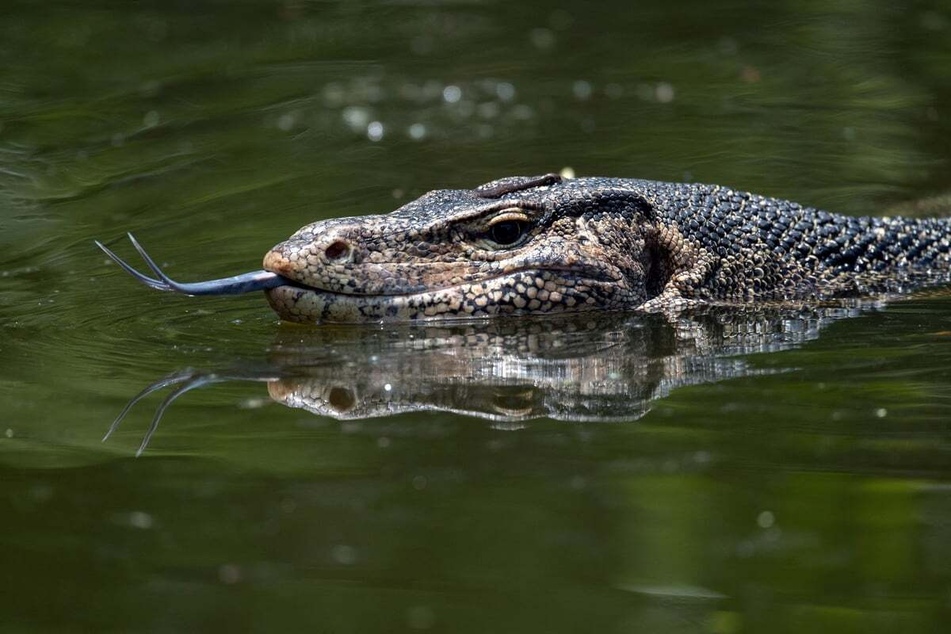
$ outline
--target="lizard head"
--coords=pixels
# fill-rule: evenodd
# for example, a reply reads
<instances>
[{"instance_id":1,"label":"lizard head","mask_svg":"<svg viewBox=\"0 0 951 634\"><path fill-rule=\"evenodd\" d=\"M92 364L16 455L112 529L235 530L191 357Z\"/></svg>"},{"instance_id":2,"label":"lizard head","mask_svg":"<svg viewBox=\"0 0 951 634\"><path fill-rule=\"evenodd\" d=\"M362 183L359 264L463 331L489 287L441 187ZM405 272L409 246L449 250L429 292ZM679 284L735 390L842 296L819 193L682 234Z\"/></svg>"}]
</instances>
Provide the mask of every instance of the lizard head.
<instances>
[{"instance_id":1,"label":"lizard head","mask_svg":"<svg viewBox=\"0 0 951 634\"><path fill-rule=\"evenodd\" d=\"M563 179L556 175L516 177L494 181L473 190L436 190L388 214L328 220L307 225L266 253L263 268L288 282L265 290L270 304L284 320L303 322L342 322L485 317L508 314L531 314L635 308L659 293L668 276L657 253L652 207L633 182L610 179Z\"/></svg>"}]
</instances>

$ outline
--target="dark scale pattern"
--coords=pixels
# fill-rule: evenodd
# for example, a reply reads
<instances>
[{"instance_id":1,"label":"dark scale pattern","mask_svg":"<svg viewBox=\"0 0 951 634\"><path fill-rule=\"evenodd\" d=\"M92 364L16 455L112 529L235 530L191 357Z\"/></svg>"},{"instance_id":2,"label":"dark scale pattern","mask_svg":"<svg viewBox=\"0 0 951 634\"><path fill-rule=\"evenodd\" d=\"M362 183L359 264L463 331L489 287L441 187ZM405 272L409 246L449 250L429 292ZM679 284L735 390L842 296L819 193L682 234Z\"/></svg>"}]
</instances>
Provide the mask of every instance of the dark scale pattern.
<instances>
[{"instance_id":1,"label":"dark scale pattern","mask_svg":"<svg viewBox=\"0 0 951 634\"><path fill-rule=\"evenodd\" d=\"M267 290L270 303L283 318L293 321L353 321L464 317L588 310L674 311L698 304L803 301L899 292L950 281L949 223L948 219L851 218L718 186L604 178L561 179L554 175L501 179L472 190L442 190L429 193L390 214L323 221L308 225L266 254L264 266L298 283ZM510 244L495 243L500 235Z\"/></svg>"}]
</instances>

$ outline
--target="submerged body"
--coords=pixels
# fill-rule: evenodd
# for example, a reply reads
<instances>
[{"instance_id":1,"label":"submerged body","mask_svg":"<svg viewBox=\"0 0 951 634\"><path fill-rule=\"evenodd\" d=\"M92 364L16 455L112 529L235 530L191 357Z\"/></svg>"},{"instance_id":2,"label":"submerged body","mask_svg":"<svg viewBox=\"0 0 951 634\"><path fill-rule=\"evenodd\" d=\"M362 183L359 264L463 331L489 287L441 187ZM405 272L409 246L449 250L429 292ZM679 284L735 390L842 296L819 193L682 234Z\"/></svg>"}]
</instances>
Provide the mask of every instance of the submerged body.
<instances>
[{"instance_id":1,"label":"submerged body","mask_svg":"<svg viewBox=\"0 0 951 634\"><path fill-rule=\"evenodd\" d=\"M472 190L437 190L389 214L328 220L307 225L267 253L262 271L209 282L186 284L173 283L135 243L158 279L139 274L104 247L113 259L149 286L191 294L221 294L265 290L270 304L283 320L302 322L358 322L615 310L670 312L703 304L808 301L904 292L951 281L951 220L940 218L921 219L843 216L719 186L608 178L565 179L552 175L500 179Z\"/></svg>"}]
</instances>

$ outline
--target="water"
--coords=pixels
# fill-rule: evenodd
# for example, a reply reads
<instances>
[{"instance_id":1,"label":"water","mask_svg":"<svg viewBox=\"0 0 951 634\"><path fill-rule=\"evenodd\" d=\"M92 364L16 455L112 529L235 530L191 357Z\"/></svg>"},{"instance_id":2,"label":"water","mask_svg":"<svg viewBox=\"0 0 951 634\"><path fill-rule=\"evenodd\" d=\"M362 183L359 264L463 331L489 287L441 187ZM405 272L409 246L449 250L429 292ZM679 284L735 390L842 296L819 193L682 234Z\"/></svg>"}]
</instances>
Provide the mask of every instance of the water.
<instances>
[{"instance_id":1,"label":"water","mask_svg":"<svg viewBox=\"0 0 951 634\"><path fill-rule=\"evenodd\" d=\"M848 213L886 213L892 206L945 193L951 156L951 13L940 4L644 3L322 3L251 0L240 3L5 3L0 26L0 504L2 510L0 628L6 631L378 631L935 632L951 622L951 300L944 294L836 310L702 312L675 323L626 315L427 327L303 328L279 323L260 297L188 299L138 287L94 247L94 237L123 248L123 233L133 231L177 280L219 277L254 268L268 247L315 219L387 211L434 187L470 187L501 176L556 171L721 183ZM173 384L138 401L104 443L109 426L134 395L169 374L191 389L172 402L151 434L150 421Z\"/></svg>"}]
</instances>

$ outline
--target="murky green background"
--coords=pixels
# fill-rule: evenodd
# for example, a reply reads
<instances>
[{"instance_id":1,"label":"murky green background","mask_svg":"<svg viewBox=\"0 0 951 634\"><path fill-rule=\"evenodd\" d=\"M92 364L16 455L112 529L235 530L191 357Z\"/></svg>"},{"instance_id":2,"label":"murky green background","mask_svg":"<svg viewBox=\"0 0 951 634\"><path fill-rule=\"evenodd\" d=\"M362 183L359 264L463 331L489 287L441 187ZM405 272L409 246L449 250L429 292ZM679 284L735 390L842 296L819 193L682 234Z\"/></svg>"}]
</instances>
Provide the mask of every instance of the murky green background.
<instances>
[{"instance_id":1,"label":"murky green background","mask_svg":"<svg viewBox=\"0 0 951 634\"><path fill-rule=\"evenodd\" d=\"M947 2L412 2L4 0L0 22L0 630L15 631L907 632L944 632L951 617L951 299L923 297L809 325L740 314L676 327L649 319L428 330L383 327L308 329L280 325L259 296L213 299L172 297L136 285L92 245L98 237L131 258L123 233L133 231L174 276L186 281L256 269L265 249L314 219L386 211L432 188L473 186L497 177L573 168L579 174L717 182L849 213L874 213L947 191L951 172L951 5ZM223 381L190 392L172 404L142 457L134 457L162 395L141 401L106 442L100 440L126 402L152 381L187 368L245 379L303 373L343 420L281 405L268 397L278 383ZM359 419L361 400L382 390L389 408Z\"/></svg>"}]
</instances>

